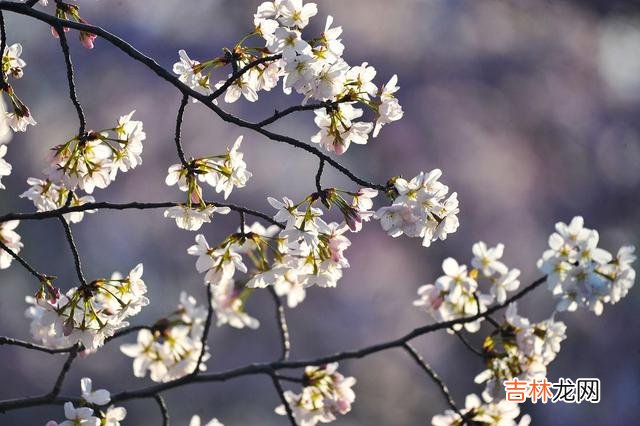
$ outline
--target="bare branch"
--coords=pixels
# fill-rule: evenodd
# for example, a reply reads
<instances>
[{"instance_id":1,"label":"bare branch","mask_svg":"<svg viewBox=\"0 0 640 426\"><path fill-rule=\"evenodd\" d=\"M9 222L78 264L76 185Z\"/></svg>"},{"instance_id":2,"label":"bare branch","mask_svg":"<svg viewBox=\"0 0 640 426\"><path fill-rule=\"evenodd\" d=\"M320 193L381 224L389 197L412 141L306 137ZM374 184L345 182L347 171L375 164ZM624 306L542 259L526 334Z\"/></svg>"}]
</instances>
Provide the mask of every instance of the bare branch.
<instances>
[{"instance_id":1,"label":"bare branch","mask_svg":"<svg viewBox=\"0 0 640 426\"><path fill-rule=\"evenodd\" d=\"M0 223L15 220L40 220L50 218L56 218L67 213L78 212L82 212L92 210L128 210L132 209L141 210L165 208L173 207L181 205L181 203L171 202L152 202L148 203L138 202L120 203L96 202L94 203L88 203L76 206L68 206L50 211L27 213L10 213L0 216ZM234 211L243 212L252 216L258 217L270 223L278 226L284 229L284 225L276 221L270 216L265 213L229 203L225 203L206 201L206 204L218 207L227 207Z\"/></svg>"},{"instance_id":2,"label":"bare branch","mask_svg":"<svg viewBox=\"0 0 640 426\"><path fill-rule=\"evenodd\" d=\"M279 331L280 335L281 347L281 354L277 361L283 361L288 359L290 354L290 338L283 305L280 299L271 285L267 288L273 299L276 306L276 317Z\"/></svg>"},{"instance_id":3,"label":"bare branch","mask_svg":"<svg viewBox=\"0 0 640 426\"><path fill-rule=\"evenodd\" d=\"M69 96L76 110L78 116L79 124L78 136L83 139L86 129L86 119L81 105L78 99L75 86L73 66L70 53L66 35L63 29L63 27L59 25L55 27L63 53L67 70L67 77L69 89Z\"/></svg>"},{"instance_id":4,"label":"bare branch","mask_svg":"<svg viewBox=\"0 0 640 426\"><path fill-rule=\"evenodd\" d=\"M0 249L8 253L19 263L28 271L37 278L37 279L42 282L54 277L49 277L46 275L41 273L36 270L21 256L16 253L2 242L0 239Z\"/></svg>"},{"instance_id":5,"label":"bare branch","mask_svg":"<svg viewBox=\"0 0 640 426\"><path fill-rule=\"evenodd\" d=\"M176 119L175 140L176 148L178 156L184 168L189 168L189 165L185 157L185 156L181 141L181 130L183 119L184 113L189 100L189 96L185 94L182 98Z\"/></svg>"},{"instance_id":6,"label":"bare branch","mask_svg":"<svg viewBox=\"0 0 640 426\"><path fill-rule=\"evenodd\" d=\"M438 387L445 398L449 406L462 418L464 417L456 405L446 385L437 374L408 342L402 345L403 348L422 369L429 375L432 380Z\"/></svg>"},{"instance_id":7,"label":"bare branch","mask_svg":"<svg viewBox=\"0 0 640 426\"><path fill-rule=\"evenodd\" d=\"M63 216L58 216L58 217L64 229L66 238L71 250L73 255L76 272L81 285L85 287L89 285L87 282L82 271L81 260L69 225Z\"/></svg>"},{"instance_id":8,"label":"bare branch","mask_svg":"<svg viewBox=\"0 0 640 426\"><path fill-rule=\"evenodd\" d=\"M153 396L158 405L161 412L162 417L163 421L163 426L169 426L170 422L170 418L167 405L166 404L163 398L160 394L158 394Z\"/></svg>"},{"instance_id":9,"label":"bare branch","mask_svg":"<svg viewBox=\"0 0 640 426\"><path fill-rule=\"evenodd\" d=\"M289 403L286 399L284 391L278 377L272 369L269 374L276 390L285 409L288 418L292 426L297 426L297 423L293 414L293 412Z\"/></svg>"},{"instance_id":10,"label":"bare branch","mask_svg":"<svg viewBox=\"0 0 640 426\"><path fill-rule=\"evenodd\" d=\"M207 107L216 113L222 120L244 128L250 129L274 141L284 143L306 151L324 160L354 182L365 187L381 190L385 190L387 186L369 182L359 177L331 157L314 147L293 138L268 131L256 124L245 121L226 112L211 101L207 96L197 92L183 83L174 75L160 65L152 58L143 54L121 38L107 31L100 27L66 20L59 19L53 16L28 7L25 4L5 1L0 2L0 9L7 10L20 14L30 16L36 19L54 26L61 26L91 33L107 41L137 61L142 63L154 72L161 78L170 83L183 93L200 101Z\"/></svg>"},{"instance_id":11,"label":"bare branch","mask_svg":"<svg viewBox=\"0 0 640 426\"><path fill-rule=\"evenodd\" d=\"M211 94L207 96L207 100L210 101L214 100L227 90L237 79L243 76L247 72L253 68L263 63L275 61L281 58L281 54L276 54L278 55L265 56L257 59L244 66L243 68L234 71L232 75L226 80L222 86L218 88Z\"/></svg>"}]
</instances>

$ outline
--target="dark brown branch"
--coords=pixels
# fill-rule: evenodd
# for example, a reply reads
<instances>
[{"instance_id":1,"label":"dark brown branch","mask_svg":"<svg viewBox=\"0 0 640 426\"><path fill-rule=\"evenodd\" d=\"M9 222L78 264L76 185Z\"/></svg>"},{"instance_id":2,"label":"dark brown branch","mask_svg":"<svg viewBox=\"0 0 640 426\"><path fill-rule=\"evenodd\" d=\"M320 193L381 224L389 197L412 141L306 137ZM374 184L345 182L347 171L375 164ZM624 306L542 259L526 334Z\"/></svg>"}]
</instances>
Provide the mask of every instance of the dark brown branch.
<instances>
[{"instance_id":1,"label":"dark brown branch","mask_svg":"<svg viewBox=\"0 0 640 426\"><path fill-rule=\"evenodd\" d=\"M329 108L334 107L340 103L347 102L351 102L350 98L343 98L336 101L326 101L319 103L303 105L298 105L289 107L281 111L276 111L272 116L265 119L255 124L259 127L264 127L273 123L293 113L297 112L308 111L312 111L324 108Z\"/></svg>"},{"instance_id":2,"label":"dark brown branch","mask_svg":"<svg viewBox=\"0 0 640 426\"><path fill-rule=\"evenodd\" d=\"M178 156L183 166L188 169L189 165L185 157L185 156L181 141L181 129L185 110L189 100L189 96L185 94L182 98L176 119L175 139L175 143Z\"/></svg>"},{"instance_id":3,"label":"dark brown branch","mask_svg":"<svg viewBox=\"0 0 640 426\"><path fill-rule=\"evenodd\" d=\"M157 202L145 203L141 202L119 203L98 202L94 203L87 203L82 205L65 207L50 211L27 213L10 213L0 216L0 223L15 220L40 220L50 218L56 218L61 215L74 212L81 212L91 210L98 210L102 209L109 210L127 210L132 209L141 210L176 207L183 204L174 202ZM206 201L207 205L213 205L217 207L227 207L235 211L240 211L252 216L258 217L270 223L278 226L284 229L284 225L276 221L270 216L264 213L229 203L223 203Z\"/></svg>"},{"instance_id":4,"label":"dark brown branch","mask_svg":"<svg viewBox=\"0 0 640 426\"><path fill-rule=\"evenodd\" d=\"M78 99L75 86L73 66L70 53L66 35L63 29L63 27L58 25L55 29L58 35L61 47L65 60L69 92L69 96L76 110L78 116L79 124L78 136L83 139L86 129L86 119L81 105Z\"/></svg>"},{"instance_id":5,"label":"dark brown branch","mask_svg":"<svg viewBox=\"0 0 640 426\"><path fill-rule=\"evenodd\" d=\"M49 397L53 399L59 395L62 385L66 376L70 369L73 362L78 355L79 345L75 345L70 352L57 378L53 388L49 394Z\"/></svg>"},{"instance_id":6,"label":"dark brown branch","mask_svg":"<svg viewBox=\"0 0 640 426\"><path fill-rule=\"evenodd\" d=\"M0 11L0 52L1 58L4 58L4 53L7 46L7 40L5 23L4 18L2 11ZM6 84L6 77L4 73L4 69L1 69L0 71L2 82Z\"/></svg>"},{"instance_id":7,"label":"dark brown branch","mask_svg":"<svg viewBox=\"0 0 640 426\"><path fill-rule=\"evenodd\" d=\"M161 412L162 417L163 421L163 426L169 426L170 422L170 418L167 405L166 404L163 398L160 394L158 394L153 396L158 405Z\"/></svg>"},{"instance_id":8,"label":"dark brown branch","mask_svg":"<svg viewBox=\"0 0 640 426\"><path fill-rule=\"evenodd\" d=\"M276 308L276 317L280 336L281 348L281 354L277 361L284 361L288 359L290 354L290 338L288 328L284 311L284 307L280 299L273 288L273 286L269 286L268 289L274 301Z\"/></svg>"},{"instance_id":9,"label":"dark brown branch","mask_svg":"<svg viewBox=\"0 0 640 426\"><path fill-rule=\"evenodd\" d=\"M323 159L320 159L319 165L315 178L315 183L318 194L321 194L322 192L321 180L324 168L324 163L325 163Z\"/></svg>"},{"instance_id":10,"label":"dark brown branch","mask_svg":"<svg viewBox=\"0 0 640 426\"><path fill-rule=\"evenodd\" d=\"M16 253L7 246L0 239L0 249L7 252L10 255L28 271L33 275L40 281L43 282L54 277L49 277L46 275L39 272L34 268L21 256Z\"/></svg>"},{"instance_id":11,"label":"dark brown branch","mask_svg":"<svg viewBox=\"0 0 640 426\"><path fill-rule=\"evenodd\" d=\"M58 217L64 229L66 238L71 250L73 256L75 267L76 273L81 285L85 287L88 286L87 282L82 271L81 261L78 250L73 237L70 226L62 215L59 215Z\"/></svg>"},{"instance_id":12,"label":"dark brown branch","mask_svg":"<svg viewBox=\"0 0 640 426\"><path fill-rule=\"evenodd\" d=\"M51 354L68 353L72 351L74 347L59 348L55 349L40 345L35 344L17 339L7 337L3 336L0 336L0 346L5 345L10 345L17 346L29 349L43 352Z\"/></svg>"},{"instance_id":13,"label":"dark brown branch","mask_svg":"<svg viewBox=\"0 0 640 426\"><path fill-rule=\"evenodd\" d=\"M207 96L207 100L211 101L217 98L229 88L237 79L241 77L247 72L258 65L277 60L281 58L281 54L276 54L278 55L265 56L257 59L249 63L242 68L234 71L230 77L226 80L222 86L218 88L211 94Z\"/></svg>"},{"instance_id":14,"label":"dark brown branch","mask_svg":"<svg viewBox=\"0 0 640 426\"><path fill-rule=\"evenodd\" d=\"M454 330L455 335L456 335L461 342L472 352L477 355L484 358L484 353L480 350L474 347L465 337L460 331L456 330Z\"/></svg>"},{"instance_id":15,"label":"dark brown branch","mask_svg":"<svg viewBox=\"0 0 640 426\"><path fill-rule=\"evenodd\" d=\"M298 426L294 416L293 412L289 403L286 399L284 390L282 386L278 377L272 369L269 373L275 388L285 409L288 418L292 426Z\"/></svg>"},{"instance_id":16,"label":"dark brown branch","mask_svg":"<svg viewBox=\"0 0 640 426\"><path fill-rule=\"evenodd\" d=\"M205 322L201 339L201 350L194 370L190 375L196 375L200 373L200 368L208 348L206 348L213 316L214 312L212 301L213 294L212 289L213 284L207 282L207 299L208 307L207 316Z\"/></svg>"},{"instance_id":17,"label":"dark brown branch","mask_svg":"<svg viewBox=\"0 0 640 426\"><path fill-rule=\"evenodd\" d=\"M306 151L324 160L355 183L366 187L385 191L386 186L373 183L360 178L331 157L314 147L293 138L268 131L256 124L245 121L226 112L211 101L207 96L197 92L181 82L177 77L161 66L153 59L145 55L119 37L97 26L60 19L53 16L28 7L25 4L5 1L0 2L0 9L10 11L31 17L54 26L61 26L91 33L107 41L135 60L145 65L161 78L170 83L184 94L192 97L200 101L207 107L216 113L222 120L244 128L250 129L274 141L284 143Z\"/></svg>"},{"instance_id":18,"label":"dark brown branch","mask_svg":"<svg viewBox=\"0 0 640 426\"><path fill-rule=\"evenodd\" d=\"M440 390L449 406L463 419L463 416L456 404L445 383L412 346L407 342L402 345L403 348L412 358L430 377Z\"/></svg>"},{"instance_id":19,"label":"dark brown branch","mask_svg":"<svg viewBox=\"0 0 640 426\"><path fill-rule=\"evenodd\" d=\"M79 346L74 346L70 352L58 375L51 391L45 395L34 397L19 398L15 399L0 401L0 413L16 409L24 408L43 405L58 405L63 404L68 401L77 401L77 399L69 398L58 398L64 380L71 367L71 365L77 356L79 348Z\"/></svg>"},{"instance_id":20,"label":"dark brown branch","mask_svg":"<svg viewBox=\"0 0 640 426\"><path fill-rule=\"evenodd\" d=\"M153 385L140 389L120 392L112 396L112 403L135 399L150 398L161 392L189 384L208 382L221 382L249 375L265 374L272 375L276 371L284 369L297 369L315 365L315 366L345 360L362 358L388 349L402 347L406 343L415 338L439 330L448 329L457 324L463 324L475 321L487 315L503 309L511 303L520 299L546 281L546 276L538 279L508 299L502 304L493 306L483 313L471 316L443 322L436 323L417 328L397 339L373 345L357 350L351 350L312 359L288 361L278 361L270 363L255 363L227 371L193 375L189 375L173 381ZM60 404L60 400L50 400L40 397L21 400L0 401L0 412L21 408L41 405Z\"/></svg>"}]
</instances>

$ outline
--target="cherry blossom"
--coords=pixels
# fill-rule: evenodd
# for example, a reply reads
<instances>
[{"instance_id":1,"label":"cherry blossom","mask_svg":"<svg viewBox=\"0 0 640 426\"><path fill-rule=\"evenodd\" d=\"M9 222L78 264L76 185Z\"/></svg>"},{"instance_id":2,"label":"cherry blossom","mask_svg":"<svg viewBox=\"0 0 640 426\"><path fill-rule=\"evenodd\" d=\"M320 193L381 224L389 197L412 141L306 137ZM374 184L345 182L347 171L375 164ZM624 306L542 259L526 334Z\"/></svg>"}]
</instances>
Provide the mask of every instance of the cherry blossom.
<instances>
[{"instance_id":1,"label":"cherry blossom","mask_svg":"<svg viewBox=\"0 0 640 426\"><path fill-rule=\"evenodd\" d=\"M224 426L223 424L216 419L215 418L206 423L206 424L202 425L200 417L198 415L194 415L191 419L189 423L189 426Z\"/></svg>"},{"instance_id":2,"label":"cherry blossom","mask_svg":"<svg viewBox=\"0 0 640 426\"><path fill-rule=\"evenodd\" d=\"M54 297L50 297L50 284L44 282L34 301L30 298L27 302L35 303L24 313L32 319L31 330L34 339L40 339L44 345L51 344L55 346L70 346L79 342L88 350L95 350L103 344L105 339L114 334L117 330L127 326L126 319L140 312L141 308L149 304L146 294L146 285L142 279L143 267L139 263L125 279L117 272L109 279L98 279L85 286L71 288L63 295L58 294Z\"/></svg>"},{"instance_id":3,"label":"cherry blossom","mask_svg":"<svg viewBox=\"0 0 640 426\"><path fill-rule=\"evenodd\" d=\"M422 172L410 181L400 178L394 178L394 188L397 194L393 199L393 205L386 207L381 207L374 216L381 221L382 228L392 237L397 237L404 234L410 237L421 237L423 246L428 247L433 241L446 239L447 235L456 231L459 225L457 214L460 210L456 192L448 195L448 187L439 182L442 172L438 168L428 173Z\"/></svg>"},{"instance_id":4,"label":"cherry blossom","mask_svg":"<svg viewBox=\"0 0 640 426\"><path fill-rule=\"evenodd\" d=\"M461 410L462 415L467 419L476 423L489 426L529 426L530 419L528 415L522 416L520 420L516 422L517 417L521 414L517 403L505 400L501 400L497 402L483 401L475 394L469 394L465 400L465 408ZM458 413L448 408L444 414L433 416L431 425L436 426L455 426L463 424L463 420Z\"/></svg>"},{"instance_id":5,"label":"cherry blossom","mask_svg":"<svg viewBox=\"0 0 640 426\"><path fill-rule=\"evenodd\" d=\"M616 259L607 251L598 247L599 235L597 231L585 228L583 218L578 216L573 218L568 225L562 222L556 223L556 232L549 237L550 249L546 250L537 264L538 268L546 274L549 288L555 297L559 299L556 309L560 311L574 311L579 307L586 307L597 315L601 314L605 303L614 303L620 300L634 283L635 273L631 265L635 259L633 246L622 247Z\"/></svg>"},{"instance_id":6,"label":"cherry blossom","mask_svg":"<svg viewBox=\"0 0 640 426\"><path fill-rule=\"evenodd\" d=\"M338 366L337 362L317 367L313 366L306 367L303 380L304 386L300 395L287 390L284 395L293 412L295 420L302 426L313 426L319 423L326 423L336 420L337 416L347 414L350 410L355 398L355 394L352 389L356 382L354 377L345 377L337 371ZM285 415L286 411L282 404L275 409L276 414Z\"/></svg>"},{"instance_id":7,"label":"cherry blossom","mask_svg":"<svg viewBox=\"0 0 640 426\"><path fill-rule=\"evenodd\" d=\"M11 164L8 163L3 157L6 155L7 151L7 146L5 145L0 144L0 179L4 176L8 176L11 174L12 168ZM5 186L0 182L0 189L5 189Z\"/></svg>"},{"instance_id":8,"label":"cherry blossom","mask_svg":"<svg viewBox=\"0 0 640 426\"><path fill-rule=\"evenodd\" d=\"M0 223L0 241L17 255L19 253L23 246L20 235L15 230L18 226L20 222L16 220ZM5 250L0 250L0 270L9 268L14 258Z\"/></svg>"},{"instance_id":9,"label":"cherry blossom","mask_svg":"<svg viewBox=\"0 0 640 426\"><path fill-rule=\"evenodd\" d=\"M107 407L107 404L111 401L110 392L104 389L92 391L92 380L87 377L81 378L81 391L80 406L76 408L72 402L65 402L64 407L64 412L66 420L61 423L52 420L47 422L46 426L121 426L122 422L126 417L127 412L125 408L112 405Z\"/></svg>"},{"instance_id":10,"label":"cherry blossom","mask_svg":"<svg viewBox=\"0 0 640 426\"><path fill-rule=\"evenodd\" d=\"M136 343L120 345L120 349L122 353L134 359L133 364L133 372L136 377L144 377L149 371L151 380L158 382L165 382L177 379L193 372L198 366L198 361L203 349L201 340L207 315L207 309L197 304L196 299L182 291L180 298L180 302L175 312L169 316L158 321L152 329L143 329L138 332ZM199 367L202 371L206 370L205 362L210 356L206 347Z\"/></svg>"}]
</instances>

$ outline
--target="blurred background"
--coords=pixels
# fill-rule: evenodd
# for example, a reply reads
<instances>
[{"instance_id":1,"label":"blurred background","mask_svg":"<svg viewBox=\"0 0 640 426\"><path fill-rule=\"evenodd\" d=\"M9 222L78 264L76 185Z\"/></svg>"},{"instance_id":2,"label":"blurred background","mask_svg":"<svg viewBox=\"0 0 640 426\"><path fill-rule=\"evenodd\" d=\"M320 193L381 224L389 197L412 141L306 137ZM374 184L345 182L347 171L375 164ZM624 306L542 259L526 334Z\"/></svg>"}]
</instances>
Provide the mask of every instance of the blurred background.
<instances>
[{"instance_id":1,"label":"blurred background","mask_svg":"<svg viewBox=\"0 0 640 426\"><path fill-rule=\"evenodd\" d=\"M521 269L523 285L540 276L535 267L556 221L584 215L587 226L600 230L602 247L615 252L621 244L638 244L640 191L640 4L636 1L598 1L320 0L319 13L304 34L319 34L329 13L344 30L345 58L352 66L367 60L377 68L379 85L398 73L405 119L388 126L366 146L354 146L339 160L363 177L383 184L392 175L413 176L422 170L443 169L443 182L459 193L461 227L457 233L425 250L417 239L387 237L376 222L353 236L347 255L352 264L335 290L309 289L305 303L287 313L293 344L292 358L307 358L393 339L430 320L412 305L418 287L439 277L441 261L448 256L469 263L473 241L506 244L506 264ZM74 34L70 38L79 96L92 129L110 127L118 117L135 109L147 132L142 167L120 176L110 188L93 193L98 200L116 202L181 200L182 194L164 184L167 167L178 161L172 139L180 95L174 88L103 40L91 51L83 49ZM599 405L538 404L524 407L540 425L635 425L640 394L640 292L637 285L620 304L606 307L600 319L587 311L561 315L569 330L558 359L549 366L549 379L595 377L603 381ZM73 227L87 277L94 279L144 263L151 304L132 323L148 325L174 308L183 289L204 301L205 289L187 251L195 234L180 230L159 211L97 212ZM215 57L249 31L258 1L240 0L143 1L105 0L80 2L82 17L119 35L170 70L181 47L199 61ZM7 158L15 172L2 180L8 189L0 192L0 213L33 210L30 202L16 197L26 189L26 177L42 175L47 149L72 137L78 122L67 94L64 60L46 25L6 12L8 43L21 42L27 64L24 78L14 84L17 92L31 109L39 125L13 137ZM245 158L254 176L247 187L233 192L229 201L269 212L266 196L300 198L314 191L315 157L225 123L200 104L188 107L182 136L187 155L197 156L221 152L243 133ZM341 371L357 378L355 406L337 425L422 425L447 408L437 388L400 349L341 364ZM261 376L193 386L165 393L173 424L186 425L191 414L217 418L227 425L285 425L287 420L272 413L278 402L270 381ZM214 328L211 334L209 372L276 358L279 348L272 302L264 291L249 300L247 310L262 321L259 331ZM484 365L456 339L441 332L418 338L414 344L446 382L461 407L467 394L483 390L472 382ZM5 346L0 351L0 399L48 392L64 358ZM72 259L60 225L55 221L23 222L18 229L25 245L22 254L40 270L58 276L62 289L75 285ZM95 386L115 392L147 386L151 380L133 378L131 362L113 343L92 356L77 361L64 386L63 395L79 395L79 378L90 375ZM18 265L0 273L0 334L30 340L23 296L35 292L37 283ZM226 108L252 121L300 101L275 91L253 106L243 100ZM61 407L44 407L1 414L0 425L38 425L63 416ZM271 127L306 141L316 131L312 113L299 113ZM129 425L161 424L160 414L152 399L126 403ZM547 318L554 307L550 294L541 286L519 308L535 321ZM238 226L235 214L202 227L208 241L218 241ZM330 168L324 175L324 184L356 188ZM471 337L478 345L484 332ZM133 334L118 343L135 341Z\"/></svg>"}]
</instances>

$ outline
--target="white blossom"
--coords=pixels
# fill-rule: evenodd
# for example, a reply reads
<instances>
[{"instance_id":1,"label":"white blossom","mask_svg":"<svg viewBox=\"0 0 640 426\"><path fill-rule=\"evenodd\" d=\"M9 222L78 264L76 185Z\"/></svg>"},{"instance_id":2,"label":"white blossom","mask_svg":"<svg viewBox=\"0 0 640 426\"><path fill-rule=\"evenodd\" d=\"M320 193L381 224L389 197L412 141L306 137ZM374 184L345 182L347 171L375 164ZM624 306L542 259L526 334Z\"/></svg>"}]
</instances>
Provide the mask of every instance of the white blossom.
<instances>
[{"instance_id":1,"label":"white blossom","mask_svg":"<svg viewBox=\"0 0 640 426\"><path fill-rule=\"evenodd\" d=\"M33 304L24 314L32 319L31 330L33 337L48 346L61 347L80 343L88 350L94 350L103 345L106 338L111 337L118 329L128 326L126 319L140 312L141 308L149 304L146 294L146 285L142 279L143 267L139 263L124 279L117 272L109 279L101 279L93 281L85 287L73 287L64 294L54 298L39 294L36 299L27 299L27 303Z\"/></svg>"},{"instance_id":2,"label":"white blossom","mask_svg":"<svg viewBox=\"0 0 640 426\"><path fill-rule=\"evenodd\" d=\"M223 424L216 419L215 418L203 425L201 424L201 420L199 416L198 415L194 415L191 419L189 423L189 426L224 426Z\"/></svg>"},{"instance_id":3,"label":"white blossom","mask_svg":"<svg viewBox=\"0 0 640 426\"><path fill-rule=\"evenodd\" d=\"M456 231L459 225L457 215L459 211L459 205L456 192L448 196L448 187L438 181L442 173L438 168L428 173L422 172L410 181L400 178L395 178L394 187L398 195L391 206L380 208L374 216L381 221L381 226L391 237L397 237L404 234L410 237L421 237L423 246L428 247L433 241L446 239L447 235Z\"/></svg>"},{"instance_id":4,"label":"white blossom","mask_svg":"<svg viewBox=\"0 0 640 426\"><path fill-rule=\"evenodd\" d=\"M22 53L22 45L19 43L15 43L9 46L5 46L5 49L3 53L2 64L2 70L5 75L9 74L18 79L23 76L23 69L26 65L26 62L22 59L20 57Z\"/></svg>"},{"instance_id":5,"label":"white blossom","mask_svg":"<svg viewBox=\"0 0 640 426\"><path fill-rule=\"evenodd\" d=\"M616 259L607 251L598 247L599 237L598 232L584 227L583 217L574 217L568 225L562 222L556 223L556 232L549 237L549 249L545 251L537 264L538 268L547 275L547 283L553 295L559 299L556 309L560 311L573 311L580 307L586 307L599 316L602 312L604 303L617 303L634 283L635 273L631 265L635 258L632 247L622 247Z\"/></svg>"},{"instance_id":6,"label":"white blossom","mask_svg":"<svg viewBox=\"0 0 640 426\"><path fill-rule=\"evenodd\" d=\"M23 246L20 235L15 230L19 224L19 221L15 220L0 223L0 241L17 255L19 253ZM13 260L13 258L7 251L0 249L0 270L9 268Z\"/></svg>"},{"instance_id":7,"label":"white blossom","mask_svg":"<svg viewBox=\"0 0 640 426\"><path fill-rule=\"evenodd\" d=\"M476 423L489 426L527 426L529 423L529 417L524 415L518 423L516 419L520 414L520 410L517 403L505 400L501 400L497 402L483 401L475 394L469 394L465 400L465 408L460 411L463 416L470 415L467 419ZM432 418L432 426L456 426L462 424L463 420L458 413L448 408L444 414L437 415Z\"/></svg>"},{"instance_id":8,"label":"white blossom","mask_svg":"<svg viewBox=\"0 0 640 426\"><path fill-rule=\"evenodd\" d=\"M8 176L12 173L12 168L11 164L6 161L3 157L6 155L7 151L7 146L5 145L0 144L0 179L4 176ZM5 186L0 182L0 189L5 189Z\"/></svg>"},{"instance_id":9,"label":"white blossom","mask_svg":"<svg viewBox=\"0 0 640 426\"><path fill-rule=\"evenodd\" d=\"M211 222L211 218L214 213L221 214L228 214L231 210L227 207L217 207L212 205L208 205L204 208L198 207L190 207L183 205L179 205L165 210L164 217L175 219L177 226L182 229L192 231L196 231L200 229L203 223L207 223Z\"/></svg>"},{"instance_id":10,"label":"white blossom","mask_svg":"<svg viewBox=\"0 0 640 426\"><path fill-rule=\"evenodd\" d=\"M257 329L260 325L259 321L246 313L244 309L244 301L242 288L236 288L234 280L230 279L220 281L213 289L212 303L217 319L217 327L227 324L234 328L241 329L245 327L253 329Z\"/></svg>"},{"instance_id":11,"label":"white blossom","mask_svg":"<svg viewBox=\"0 0 640 426\"><path fill-rule=\"evenodd\" d=\"M191 373L197 368L199 359L203 349L201 340L207 315L206 308L197 304L195 298L183 292L180 296L180 303L177 310L169 317L158 321L152 330L143 329L138 332L136 344L122 344L119 349L127 356L134 358L133 365L133 372L136 377L144 377L149 371L151 380L158 382L166 382L177 379ZM206 347L199 370L206 370L205 362L210 356Z\"/></svg>"}]
</instances>

